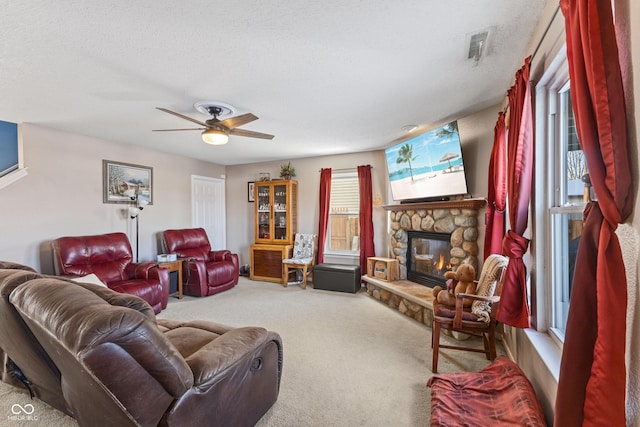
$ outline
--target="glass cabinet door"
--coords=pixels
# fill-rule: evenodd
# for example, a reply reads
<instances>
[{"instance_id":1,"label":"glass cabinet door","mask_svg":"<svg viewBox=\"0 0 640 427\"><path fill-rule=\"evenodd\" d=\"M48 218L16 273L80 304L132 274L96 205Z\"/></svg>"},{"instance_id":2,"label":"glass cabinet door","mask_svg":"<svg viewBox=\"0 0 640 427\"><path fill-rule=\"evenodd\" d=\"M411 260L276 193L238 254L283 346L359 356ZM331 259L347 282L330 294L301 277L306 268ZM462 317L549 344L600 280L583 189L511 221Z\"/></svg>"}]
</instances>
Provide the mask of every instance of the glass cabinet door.
<instances>
[{"instance_id":1,"label":"glass cabinet door","mask_svg":"<svg viewBox=\"0 0 640 427\"><path fill-rule=\"evenodd\" d=\"M258 239L271 239L271 220L272 222L271 213L271 186L267 185L262 185L256 184L257 192L257 197L256 201L258 204L257 217L256 219L258 223Z\"/></svg>"},{"instance_id":2,"label":"glass cabinet door","mask_svg":"<svg viewBox=\"0 0 640 427\"><path fill-rule=\"evenodd\" d=\"M297 181L289 180L276 180L271 181L255 183L255 203L254 207L255 215L254 229L256 243L291 245L294 241L294 237L297 230Z\"/></svg>"},{"instance_id":3,"label":"glass cabinet door","mask_svg":"<svg viewBox=\"0 0 640 427\"><path fill-rule=\"evenodd\" d=\"M287 211L287 189L286 185L274 185L274 196L273 200L274 206L274 239L279 240L286 240L288 236L287 229L288 224Z\"/></svg>"}]
</instances>

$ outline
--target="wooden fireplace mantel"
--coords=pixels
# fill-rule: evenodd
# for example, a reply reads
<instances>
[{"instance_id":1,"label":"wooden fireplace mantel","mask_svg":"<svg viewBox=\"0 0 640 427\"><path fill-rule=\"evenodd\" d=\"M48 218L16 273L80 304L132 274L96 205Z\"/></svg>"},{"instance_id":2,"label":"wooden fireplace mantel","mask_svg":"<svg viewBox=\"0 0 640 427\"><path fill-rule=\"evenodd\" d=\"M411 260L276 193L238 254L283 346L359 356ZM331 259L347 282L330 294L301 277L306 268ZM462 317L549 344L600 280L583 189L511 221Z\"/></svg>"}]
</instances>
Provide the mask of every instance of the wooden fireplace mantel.
<instances>
[{"instance_id":1,"label":"wooden fireplace mantel","mask_svg":"<svg viewBox=\"0 0 640 427\"><path fill-rule=\"evenodd\" d=\"M390 211L417 210L438 209L475 209L477 210L485 206L487 202L485 198L474 198L472 199L468 199L444 201L424 202L387 205L382 206L385 210Z\"/></svg>"}]
</instances>

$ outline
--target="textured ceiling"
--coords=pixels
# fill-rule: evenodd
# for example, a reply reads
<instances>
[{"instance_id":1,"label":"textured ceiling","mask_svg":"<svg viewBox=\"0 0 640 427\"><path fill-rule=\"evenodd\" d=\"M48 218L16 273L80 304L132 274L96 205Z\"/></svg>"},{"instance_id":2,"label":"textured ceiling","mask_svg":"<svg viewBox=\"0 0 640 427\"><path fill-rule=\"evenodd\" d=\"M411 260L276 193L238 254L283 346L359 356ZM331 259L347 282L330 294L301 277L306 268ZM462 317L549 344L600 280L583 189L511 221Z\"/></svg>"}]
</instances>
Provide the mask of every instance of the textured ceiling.
<instances>
[{"instance_id":1,"label":"textured ceiling","mask_svg":"<svg viewBox=\"0 0 640 427\"><path fill-rule=\"evenodd\" d=\"M404 135L400 127L413 123L426 128L464 116L502 101L517 69L522 65L528 43L546 1L540 0L325 0L153 1L33 0L3 3L0 18L0 121L26 122L123 143L134 144L226 165L382 149ZM154 109L161 106L204 121L208 118L192 106L200 100L222 101L235 107L238 114L251 112L260 118L242 128L276 135L272 141L233 136L226 146L216 147L202 143L198 131L157 133L151 129L194 127L188 122ZM469 38L475 32L491 30L479 64L467 58Z\"/></svg>"}]
</instances>

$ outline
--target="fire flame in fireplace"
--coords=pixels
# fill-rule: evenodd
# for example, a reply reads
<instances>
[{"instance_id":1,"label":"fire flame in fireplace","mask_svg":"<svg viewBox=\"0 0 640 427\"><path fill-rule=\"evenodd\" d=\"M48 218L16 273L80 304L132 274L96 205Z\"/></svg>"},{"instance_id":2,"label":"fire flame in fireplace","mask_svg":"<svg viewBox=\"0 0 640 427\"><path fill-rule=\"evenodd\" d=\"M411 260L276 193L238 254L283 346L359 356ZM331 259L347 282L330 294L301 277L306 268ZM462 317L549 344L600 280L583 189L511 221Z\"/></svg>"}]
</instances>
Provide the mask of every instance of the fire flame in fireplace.
<instances>
[{"instance_id":1,"label":"fire flame in fireplace","mask_svg":"<svg viewBox=\"0 0 640 427\"><path fill-rule=\"evenodd\" d=\"M443 254L439 255L439 260L436 265L435 263L435 268L438 274L439 275L443 275L443 269L450 270L451 270L452 266L450 263L446 263L446 266L445 263L445 258Z\"/></svg>"},{"instance_id":2,"label":"fire flame in fireplace","mask_svg":"<svg viewBox=\"0 0 640 427\"><path fill-rule=\"evenodd\" d=\"M439 262L437 263L436 268L438 270L439 274L444 266L445 262L444 256L441 254L439 258Z\"/></svg>"}]
</instances>

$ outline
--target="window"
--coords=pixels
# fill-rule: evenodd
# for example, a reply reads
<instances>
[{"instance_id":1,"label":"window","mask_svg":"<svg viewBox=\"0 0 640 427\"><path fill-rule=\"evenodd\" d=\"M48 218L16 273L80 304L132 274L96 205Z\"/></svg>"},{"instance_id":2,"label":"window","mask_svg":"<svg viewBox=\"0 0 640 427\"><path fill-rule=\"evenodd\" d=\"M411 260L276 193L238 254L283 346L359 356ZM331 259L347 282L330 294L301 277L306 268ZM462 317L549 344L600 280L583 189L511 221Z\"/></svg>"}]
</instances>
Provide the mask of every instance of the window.
<instances>
[{"instance_id":1,"label":"window","mask_svg":"<svg viewBox=\"0 0 640 427\"><path fill-rule=\"evenodd\" d=\"M331 253L348 255L359 254L359 186L357 172L337 173L332 173L329 216L326 250Z\"/></svg>"},{"instance_id":2,"label":"window","mask_svg":"<svg viewBox=\"0 0 640 427\"><path fill-rule=\"evenodd\" d=\"M26 169L22 167L22 156L19 138L18 137L18 125L10 122L0 121L0 188L5 187L20 178L26 175Z\"/></svg>"},{"instance_id":3,"label":"window","mask_svg":"<svg viewBox=\"0 0 640 427\"><path fill-rule=\"evenodd\" d=\"M544 149L536 152L536 187L542 189L546 194L537 193L537 197L544 200L544 208L539 211L538 220L545 225L538 228L540 234L537 253L539 271L545 271L544 278L537 280L546 296L542 316L545 320L543 327L547 326L554 337L563 343L578 245L583 228L582 215L586 201L592 194L588 179L588 174L585 157L578 140L571 100L566 60L563 56L557 66L551 69L542 80L546 82L538 87L538 93L545 92L542 101L537 106L540 117L544 117L547 132L541 141Z\"/></svg>"},{"instance_id":4,"label":"window","mask_svg":"<svg viewBox=\"0 0 640 427\"><path fill-rule=\"evenodd\" d=\"M18 169L19 164L18 149L18 129L17 124L8 122L0 121L0 178Z\"/></svg>"},{"instance_id":5,"label":"window","mask_svg":"<svg viewBox=\"0 0 640 427\"><path fill-rule=\"evenodd\" d=\"M551 218L551 243L553 298L551 328L563 342L569 305L569 301L578 245L583 227L582 217L585 201L585 191L590 192L584 180L588 178L584 154L580 147L577 136L569 89L567 85L556 97L560 104L560 113L557 118L559 127L559 144L555 144L558 159L555 170L554 189L555 204L550 210Z\"/></svg>"}]
</instances>

